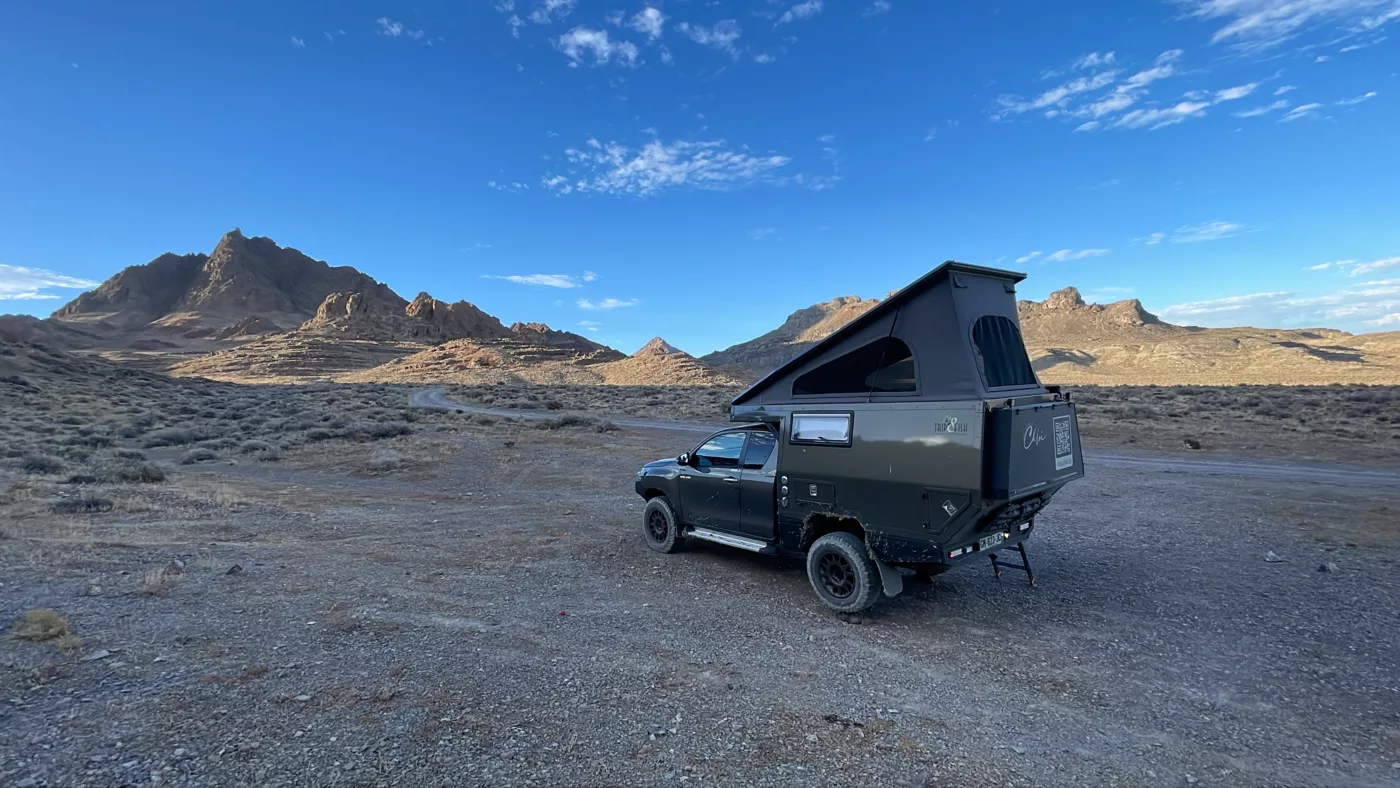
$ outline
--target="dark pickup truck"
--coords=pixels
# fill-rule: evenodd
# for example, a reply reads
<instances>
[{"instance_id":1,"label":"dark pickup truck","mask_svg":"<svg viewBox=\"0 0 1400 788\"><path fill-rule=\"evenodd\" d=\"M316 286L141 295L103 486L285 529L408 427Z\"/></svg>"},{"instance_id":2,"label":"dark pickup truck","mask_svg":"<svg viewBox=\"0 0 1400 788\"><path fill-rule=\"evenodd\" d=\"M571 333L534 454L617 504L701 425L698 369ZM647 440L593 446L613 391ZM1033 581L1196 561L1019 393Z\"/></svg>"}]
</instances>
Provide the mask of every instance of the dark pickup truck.
<instances>
[{"instance_id":1,"label":"dark pickup truck","mask_svg":"<svg viewBox=\"0 0 1400 788\"><path fill-rule=\"evenodd\" d=\"M1035 516L1064 484L1084 475L1075 407L1066 393L1037 381L1017 326L1014 285L1025 275L951 262L942 265L765 377L734 400L730 418L742 425L719 431L677 458L649 463L638 472L635 491L646 499L642 530L650 548L670 553L687 540L708 541L755 552L804 558L813 589L828 606L843 612L859 611L901 591L904 573L934 575L973 555L992 556L992 567L1023 569L1033 580L1023 544L1035 530ZM1016 550L1018 563L997 560L998 550Z\"/></svg>"}]
</instances>

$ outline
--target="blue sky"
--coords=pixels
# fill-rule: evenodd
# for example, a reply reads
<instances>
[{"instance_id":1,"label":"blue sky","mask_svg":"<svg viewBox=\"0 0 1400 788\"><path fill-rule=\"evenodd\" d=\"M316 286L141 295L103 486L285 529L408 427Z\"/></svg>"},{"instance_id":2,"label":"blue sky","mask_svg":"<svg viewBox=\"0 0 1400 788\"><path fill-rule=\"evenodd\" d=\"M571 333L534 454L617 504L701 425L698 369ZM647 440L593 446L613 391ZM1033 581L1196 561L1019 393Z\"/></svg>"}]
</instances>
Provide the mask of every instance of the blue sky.
<instances>
[{"instance_id":1,"label":"blue sky","mask_svg":"<svg viewBox=\"0 0 1400 788\"><path fill-rule=\"evenodd\" d=\"M962 3L862 0L611 0L341 1L330 3L9 3L0 28L0 310L46 314L86 285L166 251L207 251L234 225L339 265L353 265L410 297L419 291L471 301L507 321L540 320L632 350L657 333L697 355L771 330L792 310L840 295L882 296L948 258L1027 271L1022 298L1075 284L1093 301L1135 297L1170 320L1205 325L1334 326L1356 332L1400 329L1400 42L1400 0L1201 0Z\"/></svg>"}]
</instances>

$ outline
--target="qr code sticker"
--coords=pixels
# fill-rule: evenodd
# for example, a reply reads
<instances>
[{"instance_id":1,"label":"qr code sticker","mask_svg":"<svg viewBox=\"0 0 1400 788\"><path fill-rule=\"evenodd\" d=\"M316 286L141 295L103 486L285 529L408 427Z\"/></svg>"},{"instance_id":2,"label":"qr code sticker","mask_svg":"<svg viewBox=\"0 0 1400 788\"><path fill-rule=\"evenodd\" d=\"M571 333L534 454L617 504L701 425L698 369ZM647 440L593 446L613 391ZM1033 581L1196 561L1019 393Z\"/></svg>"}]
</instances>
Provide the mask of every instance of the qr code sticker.
<instances>
[{"instance_id":1,"label":"qr code sticker","mask_svg":"<svg viewBox=\"0 0 1400 788\"><path fill-rule=\"evenodd\" d=\"M1071 420L1070 416L1061 416L1053 419L1055 470L1062 470L1073 465L1073 452L1072 443Z\"/></svg>"}]
</instances>

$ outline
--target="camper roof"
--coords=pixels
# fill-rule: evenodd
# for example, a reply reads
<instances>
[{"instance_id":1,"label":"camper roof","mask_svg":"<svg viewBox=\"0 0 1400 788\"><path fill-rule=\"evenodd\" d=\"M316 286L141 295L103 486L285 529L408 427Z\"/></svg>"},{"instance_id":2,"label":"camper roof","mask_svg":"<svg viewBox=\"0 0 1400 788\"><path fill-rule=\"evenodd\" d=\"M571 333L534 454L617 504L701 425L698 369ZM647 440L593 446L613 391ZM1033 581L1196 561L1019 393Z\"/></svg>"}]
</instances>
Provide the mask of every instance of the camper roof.
<instances>
[{"instance_id":1,"label":"camper roof","mask_svg":"<svg viewBox=\"0 0 1400 788\"><path fill-rule=\"evenodd\" d=\"M1026 274L948 261L895 293L880 304L791 359L735 398L733 406L742 405L920 400L982 399L1042 389L1033 372L1019 334L1014 287Z\"/></svg>"}]
</instances>

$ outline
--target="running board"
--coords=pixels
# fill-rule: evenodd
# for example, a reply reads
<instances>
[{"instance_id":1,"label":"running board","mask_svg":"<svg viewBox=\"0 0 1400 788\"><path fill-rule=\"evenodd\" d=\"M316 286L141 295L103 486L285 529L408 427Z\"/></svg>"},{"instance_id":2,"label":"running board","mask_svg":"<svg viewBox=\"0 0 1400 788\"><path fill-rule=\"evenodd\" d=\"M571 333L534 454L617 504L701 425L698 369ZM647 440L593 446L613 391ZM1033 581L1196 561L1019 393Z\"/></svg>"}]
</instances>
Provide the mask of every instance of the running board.
<instances>
[{"instance_id":1,"label":"running board","mask_svg":"<svg viewBox=\"0 0 1400 788\"><path fill-rule=\"evenodd\" d=\"M749 551L760 553L770 553L774 552L769 542L703 528L691 527L684 532L684 537L712 542Z\"/></svg>"}]
</instances>

